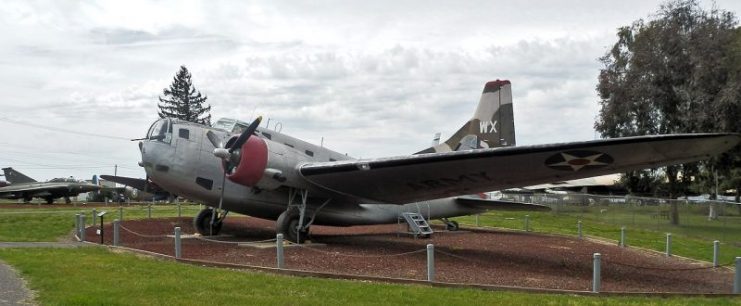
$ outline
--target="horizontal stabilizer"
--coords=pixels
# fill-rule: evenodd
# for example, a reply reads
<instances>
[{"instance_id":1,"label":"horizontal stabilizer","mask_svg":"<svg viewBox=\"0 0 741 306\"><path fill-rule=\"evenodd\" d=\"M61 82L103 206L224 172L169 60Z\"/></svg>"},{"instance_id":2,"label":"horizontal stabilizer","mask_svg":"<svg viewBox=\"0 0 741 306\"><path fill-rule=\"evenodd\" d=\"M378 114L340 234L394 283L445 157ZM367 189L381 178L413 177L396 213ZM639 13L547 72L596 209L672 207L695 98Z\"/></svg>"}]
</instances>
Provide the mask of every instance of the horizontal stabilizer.
<instances>
[{"instance_id":1,"label":"horizontal stabilizer","mask_svg":"<svg viewBox=\"0 0 741 306\"><path fill-rule=\"evenodd\" d=\"M520 202L497 200L481 199L466 197L456 197L456 202L462 205L477 209L505 211L551 211L550 207L544 205Z\"/></svg>"},{"instance_id":2,"label":"horizontal stabilizer","mask_svg":"<svg viewBox=\"0 0 741 306\"><path fill-rule=\"evenodd\" d=\"M135 188L139 190L145 190L147 186L147 181L143 179L135 178L124 177L118 176L102 175L99 177L105 180L114 182Z\"/></svg>"}]
</instances>

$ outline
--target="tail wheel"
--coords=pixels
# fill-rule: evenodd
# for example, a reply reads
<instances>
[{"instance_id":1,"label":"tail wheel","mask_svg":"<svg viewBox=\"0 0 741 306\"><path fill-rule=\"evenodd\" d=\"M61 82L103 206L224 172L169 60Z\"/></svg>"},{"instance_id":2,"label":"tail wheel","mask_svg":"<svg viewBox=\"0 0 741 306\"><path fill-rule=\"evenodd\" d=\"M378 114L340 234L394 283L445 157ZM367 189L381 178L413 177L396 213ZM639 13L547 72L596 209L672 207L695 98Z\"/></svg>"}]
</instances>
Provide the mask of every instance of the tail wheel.
<instances>
[{"instance_id":1,"label":"tail wheel","mask_svg":"<svg viewBox=\"0 0 741 306\"><path fill-rule=\"evenodd\" d=\"M298 211L294 209L285 211L281 214L276 222L277 232L283 234L286 239L293 242L300 244L304 243L308 237L309 229L307 228L304 230L299 230L299 221L300 215Z\"/></svg>"},{"instance_id":2,"label":"tail wheel","mask_svg":"<svg viewBox=\"0 0 741 306\"><path fill-rule=\"evenodd\" d=\"M212 214L214 214L214 209L208 208L200 211L194 219L194 227L198 233L204 236L208 236L212 235L211 224ZM218 235L222 227L223 223L217 219L214 225L213 230L213 235Z\"/></svg>"}]
</instances>

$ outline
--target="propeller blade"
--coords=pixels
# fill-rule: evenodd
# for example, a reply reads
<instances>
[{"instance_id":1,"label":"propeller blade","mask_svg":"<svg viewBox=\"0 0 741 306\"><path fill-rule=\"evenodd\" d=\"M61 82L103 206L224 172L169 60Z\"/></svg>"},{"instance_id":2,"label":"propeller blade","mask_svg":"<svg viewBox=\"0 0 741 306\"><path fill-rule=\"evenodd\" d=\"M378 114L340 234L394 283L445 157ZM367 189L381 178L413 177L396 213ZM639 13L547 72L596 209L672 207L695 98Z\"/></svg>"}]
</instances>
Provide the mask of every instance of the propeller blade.
<instances>
[{"instance_id":1,"label":"propeller blade","mask_svg":"<svg viewBox=\"0 0 741 306\"><path fill-rule=\"evenodd\" d=\"M261 115L252 122L232 145L232 146L227 149L229 149L229 153L233 153L233 151L241 147L255 131L256 129L259 125L262 119Z\"/></svg>"},{"instance_id":2,"label":"propeller blade","mask_svg":"<svg viewBox=\"0 0 741 306\"><path fill-rule=\"evenodd\" d=\"M214 147L215 148L222 148L220 139L216 135L216 134L209 130L206 135L209 140Z\"/></svg>"}]
</instances>

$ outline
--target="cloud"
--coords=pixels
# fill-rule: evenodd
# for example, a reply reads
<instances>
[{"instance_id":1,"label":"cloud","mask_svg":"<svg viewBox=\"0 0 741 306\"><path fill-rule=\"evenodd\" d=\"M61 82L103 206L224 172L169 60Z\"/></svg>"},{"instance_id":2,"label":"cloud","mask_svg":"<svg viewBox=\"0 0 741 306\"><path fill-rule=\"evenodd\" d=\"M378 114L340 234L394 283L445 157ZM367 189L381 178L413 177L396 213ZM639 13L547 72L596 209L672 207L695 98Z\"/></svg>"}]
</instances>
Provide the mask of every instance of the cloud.
<instances>
[{"instance_id":1,"label":"cloud","mask_svg":"<svg viewBox=\"0 0 741 306\"><path fill-rule=\"evenodd\" d=\"M309 3L281 1L255 2L230 1L208 2L176 0L119 2L9 1L0 7L0 91L4 93L0 106L3 116L74 130L140 138L156 117L156 101L181 64L190 68L196 88L208 96L214 117L226 116L246 120L260 114L282 125L283 132L317 143L324 137L325 146L354 156L373 157L411 153L428 146L435 131L448 136L472 115L484 83L497 78L512 81L518 144L532 144L591 139L598 101L594 90L600 65L596 60L614 40L615 28L654 12L659 2L630 1L617 7L610 3L573 0L562 2L521 1L411 2L372 1L368 2L316 1ZM137 170L138 153L134 143L40 130L1 122L4 132L0 141L11 147L39 143L53 151L90 151L101 155L100 162L116 161ZM719 0L718 7L737 10L741 4ZM91 173L80 171L85 178Z\"/></svg>"}]
</instances>

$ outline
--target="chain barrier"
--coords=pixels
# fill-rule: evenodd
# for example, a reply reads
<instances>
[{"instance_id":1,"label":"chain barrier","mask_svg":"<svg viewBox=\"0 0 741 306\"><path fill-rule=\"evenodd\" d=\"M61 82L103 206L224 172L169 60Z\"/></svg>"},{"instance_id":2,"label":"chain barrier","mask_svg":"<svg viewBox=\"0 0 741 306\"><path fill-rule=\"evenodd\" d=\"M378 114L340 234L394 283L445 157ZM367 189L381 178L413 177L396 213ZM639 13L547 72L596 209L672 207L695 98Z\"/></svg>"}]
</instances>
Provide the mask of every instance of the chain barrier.
<instances>
[{"instance_id":1,"label":"chain barrier","mask_svg":"<svg viewBox=\"0 0 741 306\"><path fill-rule=\"evenodd\" d=\"M463 260L476 264L484 265L488 265L489 264L481 261L468 258L458 255L443 251L440 250L436 248L435 251L435 253L439 253L447 256Z\"/></svg>"},{"instance_id":2,"label":"chain barrier","mask_svg":"<svg viewBox=\"0 0 741 306\"><path fill-rule=\"evenodd\" d=\"M307 249L319 253L330 255L335 255L344 257L361 258L373 258L392 257L396 257L414 254L419 253L426 252L426 249L422 249L413 251L394 254L382 255L362 255L342 254L338 252L333 252L320 250L312 248L303 244L299 244L285 240L289 244L298 246L304 249Z\"/></svg>"},{"instance_id":3,"label":"chain barrier","mask_svg":"<svg viewBox=\"0 0 741 306\"><path fill-rule=\"evenodd\" d=\"M141 234L133 231L120 224L119 223L119 227L124 230L130 233L140 237L147 238L168 238L168 235L151 235Z\"/></svg>"},{"instance_id":4,"label":"chain barrier","mask_svg":"<svg viewBox=\"0 0 741 306\"><path fill-rule=\"evenodd\" d=\"M195 239L210 242L228 244L255 244L271 242L275 242L276 238L264 240L254 241L246 241L248 242L241 241L243 242L237 241L227 241L212 239L206 238L202 236L194 236Z\"/></svg>"},{"instance_id":5,"label":"chain barrier","mask_svg":"<svg viewBox=\"0 0 741 306\"><path fill-rule=\"evenodd\" d=\"M699 267L687 268L671 268L653 267L649 267L629 264L618 262L609 261L605 261L605 264L612 264L634 268L639 269L653 270L666 271L689 271L700 270L711 269L721 267L731 266L735 263L733 261L716 267L710 266Z\"/></svg>"}]
</instances>

